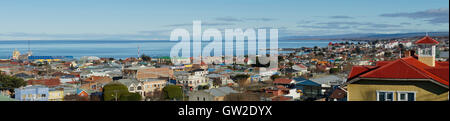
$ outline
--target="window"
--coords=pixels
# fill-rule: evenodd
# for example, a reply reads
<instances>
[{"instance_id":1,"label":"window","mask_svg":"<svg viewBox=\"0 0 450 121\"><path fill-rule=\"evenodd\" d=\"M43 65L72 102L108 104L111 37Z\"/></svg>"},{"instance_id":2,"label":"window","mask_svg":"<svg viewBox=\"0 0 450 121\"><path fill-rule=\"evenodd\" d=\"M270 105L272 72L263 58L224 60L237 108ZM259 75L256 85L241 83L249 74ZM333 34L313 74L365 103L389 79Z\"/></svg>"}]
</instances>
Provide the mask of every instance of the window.
<instances>
[{"instance_id":1,"label":"window","mask_svg":"<svg viewBox=\"0 0 450 121\"><path fill-rule=\"evenodd\" d=\"M419 54L423 56L432 56L432 46L430 45L421 45L420 48Z\"/></svg>"},{"instance_id":2,"label":"window","mask_svg":"<svg viewBox=\"0 0 450 121\"><path fill-rule=\"evenodd\" d=\"M40 96L45 98L46 96L46 94L43 94Z\"/></svg>"},{"instance_id":3,"label":"window","mask_svg":"<svg viewBox=\"0 0 450 121\"><path fill-rule=\"evenodd\" d=\"M382 91L377 91L377 101L395 101L393 100L394 98L394 92Z\"/></svg>"},{"instance_id":4,"label":"window","mask_svg":"<svg viewBox=\"0 0 450 121\"><path fill-rule=\"evenodd\" d=\"M415 92L399 92L397 93L398 99L398 101L415 101L416 96Z\"/></svg>"}]
</instances>

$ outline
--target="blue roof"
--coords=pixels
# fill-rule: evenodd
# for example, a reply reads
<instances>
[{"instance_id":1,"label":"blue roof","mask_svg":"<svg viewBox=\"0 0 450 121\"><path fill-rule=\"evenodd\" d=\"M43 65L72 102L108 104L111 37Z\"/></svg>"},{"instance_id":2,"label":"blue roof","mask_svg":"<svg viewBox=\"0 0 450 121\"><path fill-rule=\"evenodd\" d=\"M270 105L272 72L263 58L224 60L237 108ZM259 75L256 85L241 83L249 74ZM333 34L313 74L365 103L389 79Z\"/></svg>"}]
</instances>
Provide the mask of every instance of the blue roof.
<instances>
[{"instance_id":1,"label":"blue roof","mask_svg":"<svg viewBox=\"0 0 450 121\"><path fill-rule=\"evenodd\" d=\"M32 60L37 59L73 59L73 56L29 56L28 59Z\"/></svg>"},{"instance_id":2,"label":"blue roof","mask_svg":"<svg viewBox=\"0 0 450 121\"><path fill-rule=\"evenodd\" d=\"M294 78L296 85L300 85L315 86L321 86L321 84L319 84L313 81L305 79L301 77L296 77L298 78Z\"/></svg>"},{"instance_id":3,"label":"blue roof","mask_svg":"<svg viewBox=\"0 0 450 121\"><path fill-rule=\"evenodd\" d=\"M211 68L209 68L208 70L209 72L213 72L217 69Z\"/></svg>"}]
</instances>

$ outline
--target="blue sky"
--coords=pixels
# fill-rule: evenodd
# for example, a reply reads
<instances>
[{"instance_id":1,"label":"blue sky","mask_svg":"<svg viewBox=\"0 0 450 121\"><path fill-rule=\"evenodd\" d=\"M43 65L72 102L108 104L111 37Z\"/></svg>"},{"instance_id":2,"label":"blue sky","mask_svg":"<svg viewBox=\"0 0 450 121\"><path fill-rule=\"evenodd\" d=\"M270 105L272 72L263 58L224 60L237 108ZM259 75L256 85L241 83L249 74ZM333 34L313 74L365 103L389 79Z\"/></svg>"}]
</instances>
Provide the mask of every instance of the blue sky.
<instances>
[{"instance_id":1,"label":"blue sky","mask_svg":"<svg viewBox=\"0 0 450 121\"><path fill-rule=\"evenodd\" d=\"M191 29L192 21L200 19L203 23L203 29L210 28L224 29L229 28L278 28L281 37L288 36L327 35L359 33L399 33L433 31L449 31L449 0L443 0L157 0L26 0L5 0L0 2L0 40L56 40L85 39L89 40L98 39L113 39L118 40L122 39L139 40L168 40L171 31L175 28L182 28Z\"/></svg>"}]
</instances>

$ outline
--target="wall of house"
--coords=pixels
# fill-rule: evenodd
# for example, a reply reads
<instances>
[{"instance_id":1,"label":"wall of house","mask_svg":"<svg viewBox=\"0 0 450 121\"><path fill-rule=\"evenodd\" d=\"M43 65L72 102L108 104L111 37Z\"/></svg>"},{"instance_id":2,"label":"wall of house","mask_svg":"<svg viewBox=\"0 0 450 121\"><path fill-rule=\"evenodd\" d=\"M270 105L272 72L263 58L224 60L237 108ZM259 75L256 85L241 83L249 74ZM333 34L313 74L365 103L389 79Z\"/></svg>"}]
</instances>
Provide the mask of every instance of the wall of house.
<instances>
[{"instance_id":1,"label":"wall of house","mask_svg":"<svg viewBox=\"0 0 450 121\"><path fill-rule=\"evenodd\" d=\"M430 66L434 67L435 65L435 57L419 57L418 60L423 63L429 66Z\"/></svg>"},{"instance_id":2,"label":"wall of house","mask_svg":"<svg viewBox=\"0 0 450 121\"><path fill-rule=\"evenodd\" d=\"M448 100L449 93L448 89L438 85L431 82L396 82L388 83L384 81L380 81L375 84L373 80L371 83L367 82L361 82L354 84L350 84L347 86L348 94L348 101L377 101L377 91L394 91L394 101L398 100L397 99L397 91L409 91L416 92L416 101L444 101Z\"/></svg>"},{"instance_id":3,"label":"wall of house","mask_svg":"<svg viewBox=\"0 0 450 121\"><path fill-rule=\"evenodd\" d=\"M24 89L15 89L16 94L15 98L16 100L25 101L48 101L49 89L47 88L32 88L28 89L26 88Z\"/></svg>"},{"instance_id":4,"label":"wall of house","mask_svg":"<svg viewBox=\"0 0 450 121\"><path fill-rule=\"evenodd\" d=\"M151 92L153 92L157 90L160 91L164 88L167 82L166 80L158 80L160 81L155 81L143 82L144 86L144 90L146 93Z\"/></svg>"},{"instance_id":5,"label":"wall of house","mask_svg":"<svg viewBox=\"0 0 450 121\"><path fill-rule=\"evenodd\" d=\"M62 90L57 90L55 91L49 91L49 95L48 100L51 101L63 101L64 97L64 91Z\"/></svg>"}]
</instances>

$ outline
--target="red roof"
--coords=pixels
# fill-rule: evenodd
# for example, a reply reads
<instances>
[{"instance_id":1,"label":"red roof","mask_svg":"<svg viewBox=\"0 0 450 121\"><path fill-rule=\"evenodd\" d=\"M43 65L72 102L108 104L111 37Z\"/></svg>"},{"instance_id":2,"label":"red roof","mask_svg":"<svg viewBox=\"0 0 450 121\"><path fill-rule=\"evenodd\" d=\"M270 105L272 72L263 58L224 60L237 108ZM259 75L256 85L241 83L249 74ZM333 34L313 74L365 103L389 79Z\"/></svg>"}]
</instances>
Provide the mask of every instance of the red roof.
<instances>
[{"instance_id":1,"label":"red roof","mask_svg":"<svg viewBox=\"0 0 450 121\"><path fill-rule=\"evenodd\" d=\"M272 83L279 84L290 84L293 80L285 78L277 78L279 79L274 79L276 80Z\"/></svg>"},{"instance_id":2,"label":"red roof","mask_svg":"<svg viewBox=\"0 0 450 121\"><path fill-rule=\"evenodd\" d=\"M415 44L439 44L439 42L435 40L428 36L425 37L415 42Z\"/></svg>"},{"instance_id":3,"label":"red roof","mask_svg":"<svg viewBox=\"0 0 450 121\"><path fill-rule=\"evenodd\" d=\"M61 84L60 79L56 78L54 78L52 79L35 80L29 80L28 83L30 85L45 85L49 87L57 86Z\"/></svg>"},{"instance_id":4,"label":"red roof","mask_svg":"<svg viewBox=\"0 0 450 121\"><path fill-rule=\"evenodd\" d=\"M351 71L348 78L351 79L357 76L359 76L359 74L363 74L361 73L366 72L376 67L377 66L354 66Z\"/></svg>"},{"instance_id":5,"label":"red roof","mask_svg":"<svg viewBox=\"0 0 450 121\"><path fill-rule=\"evenodd\" d=\"M359 77L366 78L376 78L399 79L431 79L445 85L449 86L449 77L448 79L449 66L431 67L419 61L413 57L402 58L391 62L386 61L381 64L377 64L377 66L372 68L368 67L357 66L353 67L350 73L349 80ZM443 62L442 65L446 65Z\"/></svg>"},{"instance_id":6,"label":"red roof","mask_svg":"<svg viewBox=\"0 0 450 121\"><path fill-rule=\"evenodd\" d=\"M297 64L298 67L303 68L307 68L307 67L301 64Z\"/></svg>"}]
</instances>

